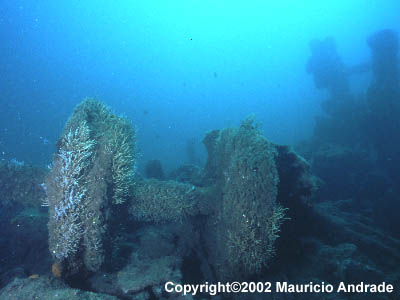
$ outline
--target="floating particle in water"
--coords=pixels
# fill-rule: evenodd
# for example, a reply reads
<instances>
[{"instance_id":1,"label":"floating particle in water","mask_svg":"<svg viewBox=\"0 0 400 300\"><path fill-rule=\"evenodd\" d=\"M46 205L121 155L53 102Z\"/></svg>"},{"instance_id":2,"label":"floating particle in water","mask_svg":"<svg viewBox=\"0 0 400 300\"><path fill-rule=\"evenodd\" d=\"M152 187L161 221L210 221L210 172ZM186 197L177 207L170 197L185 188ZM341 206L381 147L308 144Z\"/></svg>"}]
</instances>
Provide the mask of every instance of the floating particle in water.
<instances>
[{"instance_id":1,"label":"floating particle in water","mask_svg":"<svg viewBox=\"0 0 400 300\"><path fill-rule=\"evenodd\" d=\"M49 144L49 140L47 138L40 136L40 139L43 143L44 144L46 145Z\"/></svg>"}]
</instances>

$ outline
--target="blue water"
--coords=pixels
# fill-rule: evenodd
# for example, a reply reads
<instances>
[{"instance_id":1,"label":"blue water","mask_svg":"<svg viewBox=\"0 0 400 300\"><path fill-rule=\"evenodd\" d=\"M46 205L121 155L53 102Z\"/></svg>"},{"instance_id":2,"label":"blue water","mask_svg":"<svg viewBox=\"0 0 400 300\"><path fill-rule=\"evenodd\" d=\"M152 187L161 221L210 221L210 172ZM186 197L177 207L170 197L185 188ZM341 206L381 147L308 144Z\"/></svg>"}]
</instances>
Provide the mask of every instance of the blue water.
<instances>
[{"instance_id":1,"label":"blue water","mask_svg":"<svg viewBox=\"0 0 400 300\"><path fill-rule=\"evenodd\" d=\"M201 147L201 140L207 131L228 126L236 126L249 114L254 113L268 139L278 143L293 144L311 136L315 116L321 114L320 103L325 96L324 92L315 88L312 78L305 72L305 65L310 54L308 43L313 38L335 37L339 55L348 66L368 61L370 53L365 41L369 34L381 29L390 28L400 32L400 0L306 1L52 1L3 1L0 7L0 159L23 161L34 164L48 164L55 149L55 144L66 121L76 105L86 97L96 97L131 119L138 129L138 141L141 154L141 164L150 159L159 158L167 169L187 161L186 146L189 139L197 139L199 155L205 151ZM369 83L370 74L352 77L352 90L356 93L364 93Z\"/></svg>"}]
</instances>

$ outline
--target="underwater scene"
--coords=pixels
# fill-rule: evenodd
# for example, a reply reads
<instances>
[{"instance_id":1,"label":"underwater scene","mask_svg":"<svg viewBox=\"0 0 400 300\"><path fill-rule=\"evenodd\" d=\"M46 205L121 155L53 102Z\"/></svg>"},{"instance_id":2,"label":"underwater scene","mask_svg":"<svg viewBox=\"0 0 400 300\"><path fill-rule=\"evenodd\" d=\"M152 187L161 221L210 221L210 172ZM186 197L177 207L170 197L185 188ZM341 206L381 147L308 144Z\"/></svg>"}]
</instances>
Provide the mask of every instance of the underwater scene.
<instances>
[{"instance_id":1,"label":"underwater scene","mask_svg":"<svg viewBox=\"0 0 400 300\"><path fill-rule=\"evenodd\" d=\"M149 1L122 0L48 1L8 0L0 6L0 300L137 300L175 299L366 300L400 300L400 0L260 1L191 0Z\"/></svg>"}]
</instances>

